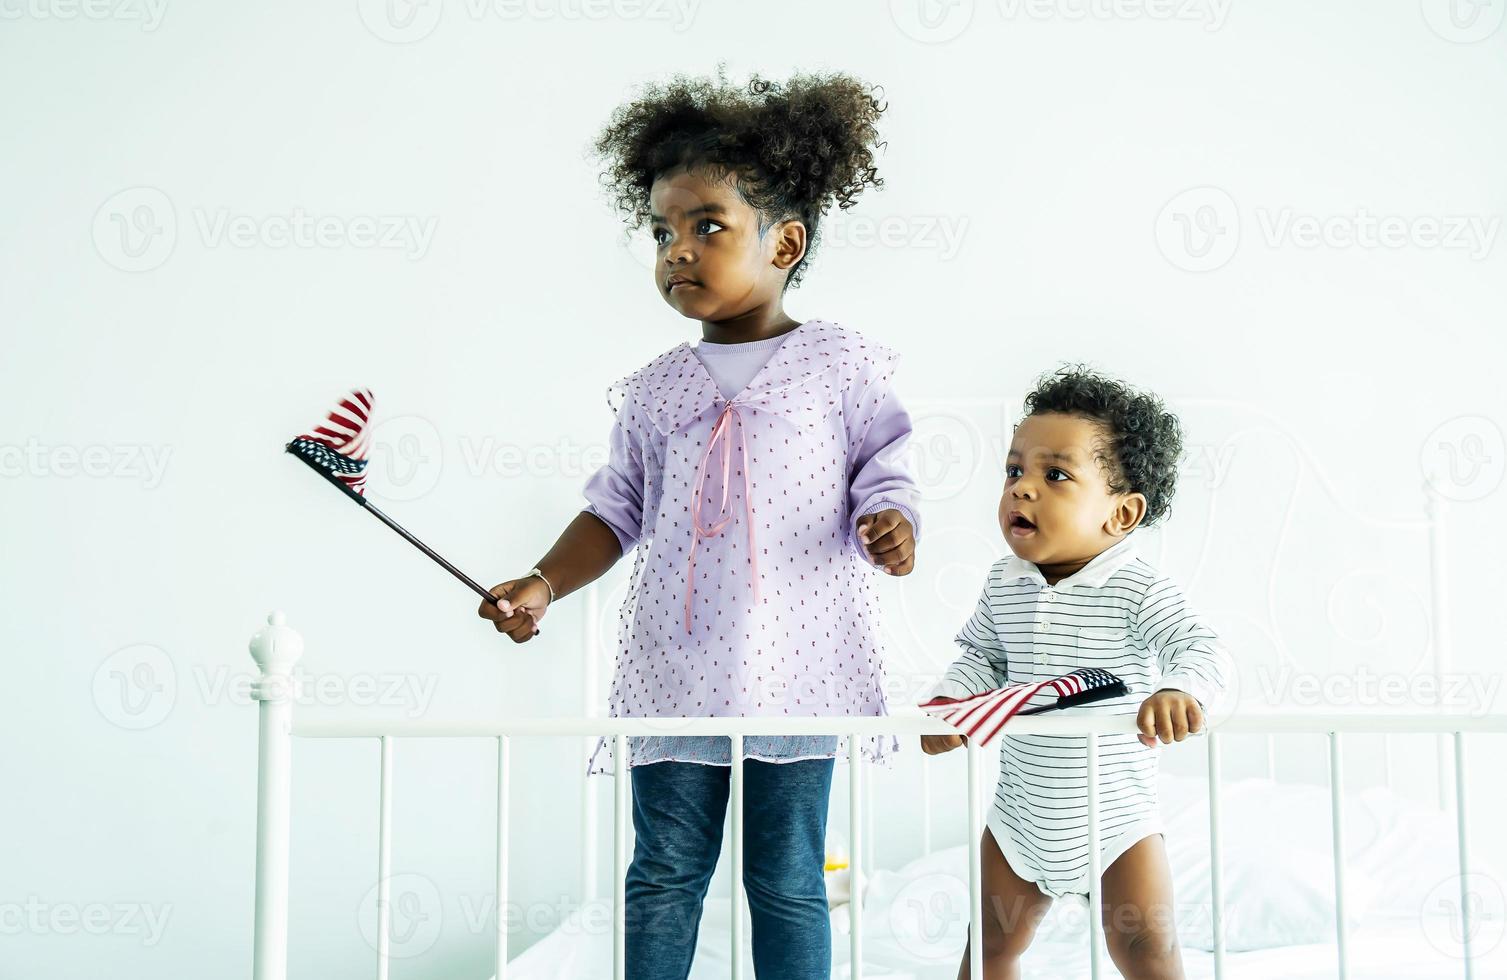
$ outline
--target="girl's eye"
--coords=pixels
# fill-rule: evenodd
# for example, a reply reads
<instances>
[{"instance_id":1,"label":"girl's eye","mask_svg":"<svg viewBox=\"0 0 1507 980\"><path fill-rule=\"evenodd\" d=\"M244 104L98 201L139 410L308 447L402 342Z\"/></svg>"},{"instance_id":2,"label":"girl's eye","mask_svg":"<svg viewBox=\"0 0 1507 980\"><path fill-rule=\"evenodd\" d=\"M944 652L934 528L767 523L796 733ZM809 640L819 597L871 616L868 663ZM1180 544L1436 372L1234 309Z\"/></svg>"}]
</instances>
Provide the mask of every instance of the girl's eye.
<instances>
[{"instance_id":1,"label":"girl's eye","mask_svg":"<svg viewBox=\"0 0 1507 980\"><path fill-rule=\"evenodd\" d=\"M725 226L723 226L709 218L703 218L697 223L698 234L709 234L712 232L700 230L705 226L711 225L716 226L719 230Z\"/></svg>"}]
</instances>

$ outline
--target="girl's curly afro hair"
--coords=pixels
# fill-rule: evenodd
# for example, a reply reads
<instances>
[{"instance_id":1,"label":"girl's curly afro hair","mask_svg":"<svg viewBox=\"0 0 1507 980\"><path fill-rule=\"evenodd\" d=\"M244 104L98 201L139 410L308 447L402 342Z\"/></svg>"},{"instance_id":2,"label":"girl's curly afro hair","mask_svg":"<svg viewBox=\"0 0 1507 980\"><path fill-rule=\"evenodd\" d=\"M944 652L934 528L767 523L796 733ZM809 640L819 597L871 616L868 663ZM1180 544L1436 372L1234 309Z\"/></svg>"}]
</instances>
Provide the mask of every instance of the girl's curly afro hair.
<instances>
[{"instance_id":1,"label":"girl's curly afro hair","mask_svg":"<svg viewBox=\"0 0 1507 980\"><path fill-rule=\"evenodd\" d=\"M1165 410L1162 401L1152 393L1134 390L1122 382L1096 373L1082 365L1064 367L1041 377L1025 400L1025 414L1064 413L1100 422L1104 437L1095 457L1104 470L1111 493L1139 492L1145 496L1148 505L1141 526L1153 525L1168 513L1175 490L1178 463L1182 454L1183 436L1178 418Z\"/></svg>"},{"instance_id":2,"label":"girl's curly afro hair","mask_svg":"<svg viewBox=\"0 0 1507 980\"><path fill-rule=\"evenodd\" d=\"M759 235L774 224L792 218L801 220L807 229L807 253L791 268L785 286L797 285L818 240L818 223L835 199L840 209L849 209L866 186L882 187L872 155L878 147L876 121L885 108L862 82L846 74L799 73L782 85L753 74L745 86L728 85L720 63L716 80L675 75L668 83L647 83L636 98L618 107L592 147L607 165L599 177L631 232L649 223L651 186L660 175L683 169L718 180L733 176L741 197L760 213Z\"/></svg>"}]
</instances>

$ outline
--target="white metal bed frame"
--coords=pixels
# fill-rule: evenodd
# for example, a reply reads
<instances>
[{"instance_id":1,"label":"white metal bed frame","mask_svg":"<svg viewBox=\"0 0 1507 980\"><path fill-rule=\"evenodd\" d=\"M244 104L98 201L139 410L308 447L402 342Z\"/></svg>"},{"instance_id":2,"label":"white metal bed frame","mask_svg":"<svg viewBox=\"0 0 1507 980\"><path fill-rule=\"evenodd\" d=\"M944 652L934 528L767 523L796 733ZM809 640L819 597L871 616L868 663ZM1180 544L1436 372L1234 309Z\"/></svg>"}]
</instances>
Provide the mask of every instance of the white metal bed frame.
<instances>
[{"instance_id":1,"label":"white metal bed frame","mask_svg":"<svg viewBox=\"0 0 1507 980\"><path fill-rule=\"evenodd\" d=\"M292 746L294 737L378 739L380 743L379 844L377 875L377 978L388 978L392 776L395 739L419 737L492 738L497 745L497 980L506 980L510 785L510 739L516 736L612 736L618 760L625 759L628 736L661 734L666 719L553 719L492 723L403 722L376 727L347 722L293 724L291 670L302 653L303 639L275 612L249 644L261 674L253 687L260 718L254 955L253 980L285 980L287 973ZM1349 977L1346 938L1341 736L1348 733L1445 734L1452 735L1463 941L1462 976L1473 978L1465 774L1465 733L1507 733L1507 715L1272 713L1230 717L1210 728L1206 739L1208 775L1215 976L1224 977L1223 898L1221 879L1220 740L1224 734L1326 734L1328 741L1339 976ZM676 722L679 734L729 737L733 758L741 757L743 736L842 733L849 735L848 780L851 859L850 946L853 980L862 977L861 876L868 871L864 853L864 765L859 748L861 736L943 734L951 731L943 722L919 714L872 718L825 719L691 718ZM1085 734L1089 814L1089 909L1098 908L1100 881L1097 809L1098 735L1134 732L1133 716L1031 716L1010 722L1016 733ZM626 868L630 784L627 767L617 764L614 774L614 978L624 979L624 875ZM743 772L733 765L730 780L733 980L740 979L743 930L741 914ZM982 908L979 840L983 826L979 747L967 743L969 872L970 909ZM1099 915L1089 914L1090 970L1094 980L1101 976ZM982 949L982 924L976 912L970 915L969 943L972 950ZM982 980L982 956L970 958L972 980Z\"/></svg>"},{"instance_id":2,"label":"white metal bed frame","mask_svg":"<svg viewBox=\"0 0 1507 980\"><path fill-rule=\"evenodd\" d=\"M626 759L629 736L661 734L670 722L678 734L728 737L733 758L740 758L744 736L848 734L850 980L863 976L862 877L873 863L873 812L859 746L863 736L948 734L947 724L918 713L866 718L718 718L646 719L597 717L598 592L589 586L584 594L584 718L479 723L403 722L374 726L358 722L293 723L292 670L303 651L303 638L275 611L249 644L260 673L251 690L259 705L259 760L253 980L287 980L292 743L294 738L374 738L380 742L379 839L376 922L378 980L389 976L392 772L396 738L491 738L497 746L496 980L506 980L511 738L516 736L613 737L616 760ZM1224 904L1221 876L1220 752L1223 734L1267 735L1267 774L1273 775L1273 736L1284 734L1321 734L1327 736L1336 906L1335 927L1339 978L1349 978L1344 861L1341 735L1363 733L1384 735L1386 785L1391 786L1390 736L1432 734L1438 742L1438 805L1455 810L1462 927L1462 977L1474 980L1466 798L1466 733L1507 733L1507 714L1299 712L1237 715L1211 721L1206 740L1209 803L1213 953L1216 980L1225 977ZM1135 732L1133 716L1040 715L1012 719L1011 732L1085 735L1089 815L1089 910L1099 906L1098 735ZM1427 521L1372 523L1426 529L1429 537L1432 673L1440 678L1449 652L1444 579L1443 498L1427 483ZM624 980L624 879L628 849L630 783L627 766L616 765L613 777L614 978ZM970 906L969 949L982 950L980 839L983 823L979 748L966 743ZM744 923L741 915L743 771L732 765L730 776L731 979L740 980ZM596 796L588 791L582 810L582 895L596 898ZM1089 913L1090 976L1101 977L1102 922ZM923 848L931 852L930 810L923 813ZM982 955L970 956L971 980L982 980ZM929 791L932 767L923 767L923 791Z\"/></svg>"}]
</instances>

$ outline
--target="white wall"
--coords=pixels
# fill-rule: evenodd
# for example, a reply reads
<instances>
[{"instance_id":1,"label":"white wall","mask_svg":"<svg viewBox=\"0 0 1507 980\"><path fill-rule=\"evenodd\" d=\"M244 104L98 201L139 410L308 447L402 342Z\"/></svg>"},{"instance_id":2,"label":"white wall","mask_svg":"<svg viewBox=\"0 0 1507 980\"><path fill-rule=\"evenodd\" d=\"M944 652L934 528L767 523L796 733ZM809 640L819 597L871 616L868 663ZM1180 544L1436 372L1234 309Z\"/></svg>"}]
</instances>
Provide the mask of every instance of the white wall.
<instances>
[{"instance_id":1,"label":"white wall","mask_svg":"<svg viewBox=\"0 0 1507 980\"><path fill-rule=\"evenodd\" d=\"M605 385L698 330L663 306L598 191L586 144L634 83L675 71L845 69L886 87L884 188L834 224L789 312L845 322L904 352L901 389L922 419L918 453L932 491L919 570L886 590L898 673L936 671L1002 542L994 524L999 452L979 439L1005 432L1032 377L1066 359L1086 359L1162 393L1185 418L1196 453L1154 555L1217 621L1242 661L1246 703L1293 702L1281 663L1329 685L1312 707L1366 707L1363 669L1407 679L1426 662L1429 626L1425 535L1378 522L1420 519L1424 463L1456 464L1448 480L1453 669L1499 687L1504 573L1502 331L1506 311L1507 33L1499 0L1461 27L1444 2L1220 3L1097 3L956 2L940 6L794 3L670 5L542 0L530 6L433 0L402 30L379 3L253 4L0 0L0 270L5 697L0 818L0 976L244 976L250 965L256 710L233 692L250 677L245 642L269 609L282 608L308 641L303 666L334 686L301 716L466 717L580 713L579 603L563 601L536 642L516 648L477 621L472 596L279 453L346 385L371 385L385 419L371 493L402 521L488 584L527 570L582 503L578 490L606 441ZM488 976L493 750L481 743L398 744L394 863L424 900L408 975ZM295 751L294 976L367 977L373 953L362 935L375 863L375 745L315 742ZM519 946L539 937L576 892L580 746L518 744L514 899L527 905ZM421 230L403 247L235 244L225 221L274 232L297 214L331 218L336 238L374 218ZM1322 744L1293 739L1283 745L1284 776L1323 778ZM888 810L880 849L897 857L915 849L915 816ZM1485 829L1503 799L1478 772L1473 819ZM1378 746L1358 741L1348 756L1357 780L1377 777ZM946 842L962 840L956 794L937 803ZM915 752L879 785L894 800L920 764ZM1354 238L1375 218L1400 223L1402 242ZM1403 768L1427 792L1433 758L1426 745ZM1202 753L1179 746L1168 763L1196 771ZM1500 843L1480 835L1476 851L1506 867ZM1476 757L1488 766L1501 741L1482 738Z\"/></svg>"}]
</instances>

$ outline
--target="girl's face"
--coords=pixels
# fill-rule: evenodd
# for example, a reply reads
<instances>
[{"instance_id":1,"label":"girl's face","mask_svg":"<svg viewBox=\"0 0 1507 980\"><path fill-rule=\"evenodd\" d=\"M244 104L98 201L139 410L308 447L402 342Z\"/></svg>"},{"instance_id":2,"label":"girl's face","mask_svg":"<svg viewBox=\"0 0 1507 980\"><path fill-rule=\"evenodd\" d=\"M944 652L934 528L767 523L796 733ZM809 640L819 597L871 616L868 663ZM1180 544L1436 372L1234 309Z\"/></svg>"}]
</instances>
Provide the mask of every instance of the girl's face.
<instances>
[{"instance_id":1,"label":"girl's face","mask_svg":"<svg viewBox=\"0 0 1507 980\"><path fill-rule=\"evenodd\" d=\"M1138 493L1115 494L1110 491L1105 472L1094 456L1103 436L1098 422L1065 413L1043 413L1028 416L1016 427L1006 462L1006 477L999 509L1000 525L1014 554L1037 564L1064 564L1082 561L1097 555L1134 527L1144 510L1144 496Z\"/></svg>"},{"instance_id":2,"label":"girl's face","mask_svg":"<svg viewBox=\"0 0 1507 980\"><path fill-rule=\"evenodd\" d=\"M686 317L707 321L727 320L779 296L789 270L805 251L805 230L800 221L786 221L768 228L761 239L758 226L759 214L736 193L733 175L717 182L682 170L663 175L651 187L651 233L658 247L654 272L656 286L667 303Z\"/></svg>"}]
</instances>

